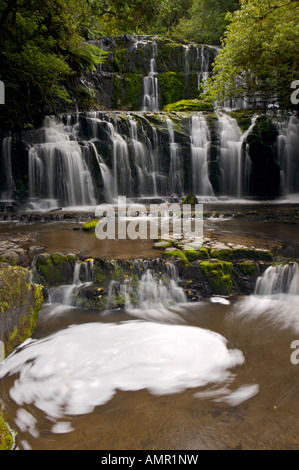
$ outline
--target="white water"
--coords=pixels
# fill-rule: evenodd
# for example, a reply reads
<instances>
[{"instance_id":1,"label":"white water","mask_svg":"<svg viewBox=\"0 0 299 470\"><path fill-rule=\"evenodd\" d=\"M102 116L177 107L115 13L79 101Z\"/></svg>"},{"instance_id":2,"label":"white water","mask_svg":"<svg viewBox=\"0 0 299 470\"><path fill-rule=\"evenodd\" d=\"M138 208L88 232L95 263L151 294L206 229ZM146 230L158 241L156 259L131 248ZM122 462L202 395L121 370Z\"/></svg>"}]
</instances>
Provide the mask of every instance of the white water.
<instances>
[{"instance_id":1,"label":"white water","mask_svg":"<svg viewBox=\"0 0 299 470\"><path fill-rule=\"evenodd\" d=\"M201 328L179 325L171 325L140 321L131 321L118 324L112 323L96 323L71 326L44 339L26 343L0 365L0 378L10 374L19 374L10 390L10 396L20 408L17 414L18 424L38 438L35 417L30 413L24 415L23 410L30 405L42 410L47 418L53 421L73 415L79 415L92 412L95 407L104 404L111 399L117 390L132 391L147 389L151 394L160 395L177 393L188 388L221 383L233 376L229 370L244 362L244 357L239 350L228 348L226 340L221 335ZM66 430L70 431L70 426L66 426Z\"/></svg>"},{"instance_id":2,"label":"white water","mask_svg":"<svg viewBox=\"0 0 299 470\"><path fill-rule=\"evenodd\" d=\"M93 278L93 261L94 260L90 259L83 262L77 261L74 266L73 279L72 284L68 285L61 285L56 287L52 287L48 289L49 303L55 305L52 313L54 314L60 310L64 310L65 306L71 307L75 306L75 298L77 293L81 287L91 285Z\"/></svg>"},{"instance_id":3,"label":"white water","mask_svg":"<svg viewBox=\"0 0 299 470\"><path fill-rule=\"evenodd\" d=\"M181 158L179 145L175 141L174 133L173 124L170 118L167 118L167 125L169 137L170 145L170 159L171 157L170 166L170 177L171 191L173 195L181 196L183 192L182 183L183 176L182 172L181 163Z\"/></svg>"},{"instance_id":4,"label":"white water","mask_svg":"<svg viewBox=\"0 0 299 470\"><path fill-rule=\"evenodd\" d=\"M65 126L56 122L49 117L45 119L45 126L41 131L44 136L44 143L34 144L29 151L29 196L31 207L35 209L52 208L60 205L65 206L92 206L96 205L92 177L87 165L83 158L82 150L79 144L76 140L71 140Z\"/></svg>"},{"instance_id":5,"label":"white water","mask_svg":"<svg viewBox=\"0 0 299 470\"><path fill-rule=\"evenodd\" d=\"M257 280L254 295L245 298L239 303L232 316L235 320L240 321L251 322L259 318L266 322L265 327L267 329L267 324L272 325L277 325L282 329L290 329L298 334L299 332L299 316L298 312L299 298L299 266L296 262L284 265L270 266Z\"/></svg>"},{"instance_id":6,"label":"white water","mask_svg":"<svg viewBox=\"0 0 299 470\"><path fill-rule=\"evenodd\" d=\"M153 41L152 50L152 57L150 61L150 70L148 76L144 77L143 82L143 92L142 107L142 111L159 111L159 89L158 78L156 77L157 73L155 56L157 55L157 44Z\"/></svg>"},{"instance_id":7,"label":"white water","mask_svg":"<svg viewBox=\"0 0 299 470\"><path fill-rule=\"evenodd\" d=\"M277 123L277 127L279 134L277 138L277 160L281 167L281 182L283 194L288 195L299 191L299 119L292 115L288 121L280 122Z\"/></svg>"},{"instance_id":8,"label":"white water","mask_svg":"<svg viewBox=\"0 0 299 470\"><path fill-rule=\"evenodd\" d=\"M208 176L208 147L210 140L210 136L207 123L204 117L199 115L195 115L191 117L191 149L192 155L193 189L194 194L204 196L213 196L213 189Z\"/></svg>"},{"instance_id":9,"label":"white water","mask_svg":"<svg viewBox=\"0 0 299 470\"><path fill-rule=\"evenodd\" d=\"M299 267L297 263L290 264L280 265L274 266L270 266L261 277L258 278L255 289L255 294L258 295L265 295L263 296L286 294L290 295L299 296Z\"/></svg>"}]
</instances>

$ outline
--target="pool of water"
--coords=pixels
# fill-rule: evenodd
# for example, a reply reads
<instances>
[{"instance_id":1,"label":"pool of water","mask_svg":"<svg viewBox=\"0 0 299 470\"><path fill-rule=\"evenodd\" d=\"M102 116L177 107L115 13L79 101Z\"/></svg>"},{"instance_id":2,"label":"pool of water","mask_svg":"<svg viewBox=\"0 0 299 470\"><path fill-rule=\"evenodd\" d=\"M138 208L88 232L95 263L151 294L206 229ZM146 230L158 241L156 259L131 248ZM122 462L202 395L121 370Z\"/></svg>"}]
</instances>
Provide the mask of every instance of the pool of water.
<instances>
[{"instance_id":1,"label":"pool of water","mask_svg":"<svg viewBox=\"0 0 299 470\"><path fill-rule=\"evenodd\" d=\"M16 446L21 449L165 450L174 449L298 449L299 366L291 362L292 342L299 338L299 325L298 296L280 295L267 297L253 296L228 304L217 298L212 301L193 304L181 304L163 309L159 307L144 321L144 312L133 310L129 312L115 311L101 312L46 304L41 311L34 336L0 365L0 380L4 409L10 426L17 431Z\"/></svg>"}]
</instances>

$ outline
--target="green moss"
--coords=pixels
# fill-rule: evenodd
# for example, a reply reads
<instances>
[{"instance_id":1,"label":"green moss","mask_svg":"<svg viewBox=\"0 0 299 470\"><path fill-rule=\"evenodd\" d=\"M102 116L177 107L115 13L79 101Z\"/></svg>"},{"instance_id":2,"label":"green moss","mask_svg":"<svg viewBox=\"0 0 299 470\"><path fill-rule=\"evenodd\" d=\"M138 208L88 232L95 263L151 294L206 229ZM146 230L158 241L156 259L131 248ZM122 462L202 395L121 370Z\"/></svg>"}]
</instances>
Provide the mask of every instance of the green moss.
<instances>
[{"instance_id":1,"label":"green moss","mask_svg":"<svg viewBox=\"0 0 299 470\"><path fill-rule=\"evenodd\" d=\"M36 272L42 276L37 276L38 282L50 284L63 284L67 283L71 281L73 277L73 270L72 265L74 261L72 255L70 259L67 256L60 253L54 253L50 255L48 254L41 254L37 256L35 266Z\"/></svg>"},{"instance_id":2,"label":"green moss","mask_svg":"<svg viewBox=\"0 0 299 470\"><path fill-rule=\"evenodd\" d=\"M192 100L182 100L165 105L163 109L163 112L174 112L195 111L209 111L213 110L213 108L212 103L201 100L196 99Z\"/></svg>"},{"instance_id":3,"label":"green moss","mask_svg":"<svg viewBox=\"0 0 299 470\"><path fill-rule=\"evenodd\" d=\"M14 348L31 336L35 328L38 314L43 302L42 286L30 283L30 272L24 268L18 267L2 266L0 269L0 296L1 300L0 309L1 315L8 315L11 313L17 315L16 319L17 323L9 330L4 333L3 339L5 350L5 355L10 354Z\"/></svg>"},{"instance_id":4,"label":"green moss","mask_svg":"<svg viewBox=\"0 0 299 470\"><path fill-rule=\"evenodd\" d=\"M233 250L234 258L237 260L242 259L270 261L273 259L273 253L270 251L266 251L253 249L239 248L241 249L237 249Z\"/></svg>"},{"instance_id":5,"label":"green moss","mask_svg":"<svg viewBox=\"0 0 299 470\"><path fill-rule=\"evenodd\" d=\"M23 268L16 266L17 267L7 266L2 266L0 269L0 300L1 298L0 306L0 310L1 314L5 314L10 308L17 304L22 305L26 303L28 293L31 289L30 280L30 272Z\"/></svg>"},{"instance_id":6,"label":"green moss","mask_svg":"<svg viewBox=\"0 0 299 470\"><path fill-rule=\"evenodd\" d=\"M181 261L186 265L190 264L184 252L178 249L177 250L169 251L167 251L167 250L162 253L162 256L168 258L177 258Z\"/></svg>"},{"instance_id":7,"label":"green moss","mask_svg":"<svg viewBox=\"0 0 299 470\"><path fill-rule=\"evenodd\" d=\"M67 256L64 255L60 253L53 253L51 256L52 262L53 260L54 265L59 265L63 263L68 260Z\"/></svg>"},{"instance_id":8,"label":"green moss","mask_svg":"<svg viewBox=\"0 0 299 470\"><path fill-rule=\"evenodd\" d=\"M88 221L83 224L82 229L85 231L94 231L99 221L98 219L95 219Z\"/></svg>"},{"instance_id":9,"label":"green moss","mask_svg":"<svg viewBox=\"0 0 299 470\"><path fill-rule=\"evenodd\" d=\"M13 445L13 437L5 422L4 418L0 409L0 451L3 450L11 450Z\"/></svg>"},{"instance_id":10,"label":"green moss","mask_svg":"<svg viewBox=\"0 0 299 470\"><path fill-rule=\"evenodd\" d=\"M124 48L122 49L116 49L114 53L114 60L116 67L116 71L121 74L125 73L126 71L125 59L126 57L126 49Z\"/></svg>"},{"instance_id":11,"label":"green moss","mask_svg":"<svg viewBox=\"0 0 299 470\"><path fill-rule=\"evenodd\" d=\"M243 262L245 263L238 263L237 266L239 270L243 275L248 276L252 276L256 273L257 269L254 263L247 263Z\"/></svg>"},{"instance_id":12,"label":"green moss","mask_svg":"<svg viewBox=\"0 0 299 470\"><path fill-rule=\"evenodd\" d=\"M162 107L169 104L184 98L185 81L184 74L181 72L177 73L173 72L168 72L157 75L158 81Z\"/></svg>"},{"instance_id":13,"label":"green moss","mask_svg":"<svg viewBox=\"0 0 299 470\"><path fill-rule=\"evenodd\" d=\"M122 81L123 81L122 77L118 76L114 76L113 79L113 94L112 98L113 104L112 103L113 109L118 109L121 107L122 101L122 92L123 86Z\"/></svg>"},{"instance_id":14,"label":"green moss","mask_svg":"<svg viewBox=\"0 0 299 470\"><path fill-rule=\"evenodd\" d=\"M131 109L140 109L142 96L143 78L142 74L136 73L129 73L125 75L125 83L124 96L122 102L122 104Z\"/></svg>"},{"instance_id":15,"label":"green moss","mask_svg":"<svg viewBox=\"0 0 299 470\"><path fill-rule=\"evenodd\" d=\"M188 261L191 262L195 261L198 257L198 252L196 250L192 249L188 249L184 251L184 253Z\"/></svg>"},{"instance_id":16,"label":"green moss","mask_svg":"<svg viewBox=\"0 0 299 470\"><path fill-rule=\"evenodd\" d=\"M198 258L201 259L209 259L210 255L209 257L209 250L206 248L201 248L200 250L199 248L198 254Z\"/></svg>"},{"instance_id":17,"label":"green moss","mask_svg":"<svg viewBox=\"0 0 299 470\"><path fill-rule=\"evenodd\" d=\"M212 290L214 294L221 295L229 295L233 289L233 285L231 275L233 268L233 264L229 262L221 261L216 262L208 261L210 262L204 261L199 264L201 270L207 279Z\"/></svg>"},{"instance_id":18,"label":"green moss","mask_svg":"<svg viewBox=\"0 0 299 470\"><path fill-rule=\"evenodd\" d=\"M183 199L181 204L183 205L187 204L194 205L198 203L198 201L195 195L191 194L188 195Z\"/></svg>"},{"instance_id":19,"label":"green moss","mask_svg":"<svg viewBox=\"0 0 299 470\"><path fill-rule=\"evenodd\" d=\"M233 259L233 251L229 249L224 249L222 250L211 250L211 254L210 252L212 258L216 258L223 261L229 261Z\"/></svg>"}]
</instances>

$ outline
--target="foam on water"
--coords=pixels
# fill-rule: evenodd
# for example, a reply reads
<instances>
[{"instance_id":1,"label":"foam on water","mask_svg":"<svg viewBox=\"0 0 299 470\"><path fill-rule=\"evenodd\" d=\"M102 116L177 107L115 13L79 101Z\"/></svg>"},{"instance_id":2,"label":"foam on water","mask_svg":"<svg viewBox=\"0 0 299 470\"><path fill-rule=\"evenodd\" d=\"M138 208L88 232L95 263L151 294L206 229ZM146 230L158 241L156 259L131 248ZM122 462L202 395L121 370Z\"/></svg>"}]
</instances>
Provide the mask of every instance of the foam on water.
<instances>
[{"instance_id":1,"label":"foam on water","mask_svg":"<svg viewBox=\"0 0 299 470\"><path fill-rule=\"evenodd\" d=\"M122 323L96 323L72 326L41 340L29 340L0 364L0 377L18 374L10 391L10 396L19 407L34 405L41 410L53 421L69 415L78 415L92 412L93 408L109 401L118 390L131 391L146 389L153 394L159 395L177 393L186 389L203 386L210 383L219 384L229 379L232 375L229 369L241 364L245 361L242 352L235 349L228 349L226 339L220 335L211 331L191 326L158 324L136 320ZM26 415L27 411L22 408L17 412L18 427L28 429L31 434L36 435L35 427L36 423L32 417ZM68 424L58 428L58 432L69 429Z\"/></svg>"}]
</instances>

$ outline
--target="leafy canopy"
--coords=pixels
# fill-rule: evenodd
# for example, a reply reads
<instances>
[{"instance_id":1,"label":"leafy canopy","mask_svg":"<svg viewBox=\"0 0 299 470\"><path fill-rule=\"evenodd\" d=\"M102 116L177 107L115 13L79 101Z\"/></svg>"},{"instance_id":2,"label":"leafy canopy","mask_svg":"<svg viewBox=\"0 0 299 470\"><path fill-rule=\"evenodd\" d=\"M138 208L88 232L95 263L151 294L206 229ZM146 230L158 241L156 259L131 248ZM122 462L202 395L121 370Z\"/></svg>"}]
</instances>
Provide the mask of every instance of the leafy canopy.
<instances>
[{"instance_id":1,"label":"leafy canopy","mask_svg":"<svg viewBox=\"0 0 299 470\"><path fill-rule=\"evenodd\" d=\"M299 74L299 0L240 0L241 9L227 16L230 22L222 42L223 48L218 55L215 61L214 68L215 75L210 80L206 93L215 100L222 102L229 98L244 98L249 101L257 97L264 106L277 103L283 108L290 106L291 83Z\"/></svg>"},{"instance_id":2,"label":"leafy canopy","mask_svg":"<svg viewBox=\"0 0 299 470\"><path fill-rule=\"evenodd\" d=\"M0 58L1 62L0 79L4 81L6 89L6 101L10 105L2 108L6 114L6 119L14 123L30 122L35 116L45 111L55 112L57 101L61 100L67 102L69 98L67 84L77 72L95 70L98 64L103 60L104 54L96 47L85 42L89 36L98 32L94 24L92 13L95 7L95 1L63 0L0 0L0 25L1 29L0 46Z\"/></svg>"}]
</instances>

